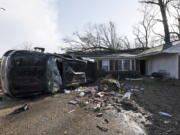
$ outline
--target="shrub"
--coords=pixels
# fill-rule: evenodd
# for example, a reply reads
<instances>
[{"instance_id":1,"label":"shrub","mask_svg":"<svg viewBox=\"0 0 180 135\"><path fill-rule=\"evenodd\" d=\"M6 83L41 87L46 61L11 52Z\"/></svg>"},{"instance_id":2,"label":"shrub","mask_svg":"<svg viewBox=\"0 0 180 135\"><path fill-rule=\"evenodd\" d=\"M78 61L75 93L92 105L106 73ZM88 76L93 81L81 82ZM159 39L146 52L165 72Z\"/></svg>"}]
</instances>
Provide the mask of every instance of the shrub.
<instances>
[{"instance_id":1,"label":"shrub","mask_svg":"<svg viewBox=\"0 0 180 135\"><path fill-rule=\"evenodd\" d=\"M163 79L165 77L164 73L158 72L153 72L151 75L156 78Z\"/></svg>"},{"instance_id":2,"label":"shrub","mask_svg":"<svg viewBox=\"0 0 180 135\"><path fill-rule=\"evenodd\" d=\"M96 78L106 77L105 76L107 75L107 71L104 70L104 69L100 69L96 71Z\"/></svg>"},{"instance_id":3,"label":"shrub","mask_svg":"<svg viewBox=\"0 0 180 135\"><path fill-rule=\"evenodd\" d=\"M114 71L112 75L114 75L112 76L118 79L132 78L137 78L141 77L140 73L136 71L116 71L115 73Z\"/></svg>"},{"instance_id":4,"label":"shrub","mask_svg":"<svg viewBox=\"0 0 180 135\"><path fill-rule=\"evenodd\" d=\"M120 79L131 78L137 78L141 77L140 73L136 71L112 71L98 70L97 73L97 78L104 77L109 74L113 77L112 78L119 79L122 80Z\"/></svg>"}]
</instances>

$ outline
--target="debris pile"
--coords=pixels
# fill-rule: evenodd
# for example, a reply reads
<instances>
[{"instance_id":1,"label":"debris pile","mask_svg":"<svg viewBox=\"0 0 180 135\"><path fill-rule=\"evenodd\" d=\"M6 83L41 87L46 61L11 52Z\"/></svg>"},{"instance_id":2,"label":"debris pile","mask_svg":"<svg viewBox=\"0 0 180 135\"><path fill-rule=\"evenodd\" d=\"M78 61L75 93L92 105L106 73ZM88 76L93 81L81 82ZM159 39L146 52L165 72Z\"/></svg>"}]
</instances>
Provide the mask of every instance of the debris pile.
<instances>
[{"instance_id":1,"label":"debris pile","mask_svg":"<svg viewBox=\"0 0 180 135\"><path fill-rule=\"evenodd\" d=\"M131 99L131 94L132 96L134 92L139 92L144 90L144 88L140 88L136 86L132 88L127 87L124 83L120 83L117 81L113 79L106 79L99 81L99 82L97 86L85 87L80 87L74 90L77 96L73 100L69 101L69 104L76 105L78 105L88 111L95 112L96 114L95 116L98 118L103 118L104 114L109 110L115 110L117 114L120 113L128 112L129 111L133 113L126 113L127 115L134 114L139 113L137 114L142 114L145 116L140 116L140 119L144 119L137 121L141 124L147 124L145 123L150 123L145 121L145 120L148 114L147 114L132 100ZM100 130L107 133L108 129L99 125L95 126ZM109 123L109 121L107 118L103 120L105 123Z\"/></svg>"}]
</instances>

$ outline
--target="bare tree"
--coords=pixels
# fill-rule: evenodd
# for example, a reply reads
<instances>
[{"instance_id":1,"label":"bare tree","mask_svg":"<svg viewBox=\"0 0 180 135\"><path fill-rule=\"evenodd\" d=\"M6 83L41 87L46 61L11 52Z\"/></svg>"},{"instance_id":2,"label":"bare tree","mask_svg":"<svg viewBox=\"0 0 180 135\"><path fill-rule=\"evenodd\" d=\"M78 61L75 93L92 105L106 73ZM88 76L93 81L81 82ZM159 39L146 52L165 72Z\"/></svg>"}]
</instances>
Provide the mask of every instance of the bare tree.
<instances>
[{"instance_id":1,"label":"bare tree","mask_svg":"<svg viewBox=\"0 0 180 135\"><path fill-rule=\"evenodd\" d=\"M5 10L6 12L6 9L2 7L0 7L0 13L4 12Z\"/></svg>"},{"instance_id":2,"label":"bare tree","mask_svg":"<svg viewBox=\"0 0 180 135\"><path fill-rule=\"evenodd\" d=\"M119 38L119 44L121 44L122 48L125 49L130 49L131 47L130 41L129 40L127 36L123 36Z\"/></svg>"},{"instance_id":3,"label":"bare tree","mask_svg":"<svg viewBox=\"0 0 180 135\"><path fill-rule=\"evenodd\" d=\"M6 9L1 7L0 6L0 10L5 11L6 11Z\"/></svg>"},{"instance_id":4,"label":"bare tree","mask_svg":"<svg viewBox=\"0 0 180 135\"><path fill-rule=\"evenodd\" d=\"M162 19L161 21L163 25L164 29L164 38L165 44L164 48L166 48L170 46L171 39L170 38L170 34L168 22L167 16L168 4L174 0L141 0L143 1L139 1L142 3L154 5L157 5L159 7Z\"/></svg>"},{"instance_id":5,"label":"bare tree","mask_svg":"<svg viewBox=\"0 0 180 135\"><path fill-rule=\"evenodd\" d=\"M174 20L173 24L171 26L172 31L170 33L172 34L172 38L175 40L180 40L180 1L178 0L174 0L174 2L172 4L173 9L174 9L171 14L172 17L173 15Z\"/></svg>"},{"instance_id":6,"label":"bare tree","mask_svg":"<svg viewBox=\"0 0 180 135\"><path fill-rule=\"evenodd\" d=\"M69 38L65 38L64 41L65 43L70 45L70 47L64 48L66 51L85 51L104 50L109 50L113 51L121 49L130 48L130 44L128 38L126 37L122 37L118 36L116 29L117 31L117 29L114 23L110 22L107 24L101 24L90 26L87 28L83 34L81 34L78 32L76 32L74 33L75 39Z\"/></svg>"},{"instance_id":7,"label":"bare tree","mask_svg":"<svg viewBox=\"0 0 180 135\"><path fill-rule=\"evenodd\" d=\"M21 43L23 44L18 45L16 49L26 50L30 50L28 51L33 50L33 43L31 42L26 42L28 41Z\"/></svg>"},{"instance_id":8,"label":"bare tree","mask_svg":"<svg viewBox=\"0 0 180 135\"><path fill-rule=\"evenodd\" d=\"M154 18L155 16L155 12L148 8L147 5L145 5L143 10L141 10L142 15L143 14L142 18L142 22L141 20L137 25L133 27L133 33L135 36L135 41L136 47L145 47L143 48L147 47L146 48L150 46L150 40L151 34L153 30L153 28L155 24Z\"/></svg>"}]
</instances>

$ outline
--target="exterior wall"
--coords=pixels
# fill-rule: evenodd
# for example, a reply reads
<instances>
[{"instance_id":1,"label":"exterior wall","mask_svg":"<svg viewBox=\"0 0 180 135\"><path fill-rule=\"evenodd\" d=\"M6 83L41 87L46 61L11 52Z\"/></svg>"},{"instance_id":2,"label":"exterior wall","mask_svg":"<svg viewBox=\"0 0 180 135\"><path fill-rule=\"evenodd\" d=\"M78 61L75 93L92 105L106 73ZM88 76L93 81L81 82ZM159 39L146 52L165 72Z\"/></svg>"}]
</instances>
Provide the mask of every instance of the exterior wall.
<instances>
[{"instance_id":1,"label":"exterior wall","mask_svg":"<svg viewBox=\"0 0 180 135\"><path fill-rule=\"evenodd\" d=\"M169 75L170 77L174 78L179 79L178 71L179 67L178 60L178 54L162 54L160 55L152 56L147 59L146 60L146 73L147 75L151 75L153 72L166 71Z\"/></svg>"}]
</instances>

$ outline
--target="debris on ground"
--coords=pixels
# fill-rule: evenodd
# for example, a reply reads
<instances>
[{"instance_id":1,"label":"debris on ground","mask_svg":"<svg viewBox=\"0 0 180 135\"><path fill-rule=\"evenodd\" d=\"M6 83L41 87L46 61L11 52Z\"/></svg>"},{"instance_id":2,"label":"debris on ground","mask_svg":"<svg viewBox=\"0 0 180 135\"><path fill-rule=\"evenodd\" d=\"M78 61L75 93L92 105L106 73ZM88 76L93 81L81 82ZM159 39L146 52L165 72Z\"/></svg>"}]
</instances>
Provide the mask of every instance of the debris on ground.
<instances>
[{"instance_id":1,"label":"debris on ground","mask_svg":"<svg viewBox=\"0 0 180 135\"><path fill-rule=\"evenodd\" d=\"M16 109L11 113L8 115L12 115L20 113L24 111L27 111L29 108L28 104L24 104L24 105Z\"/></svg>"},{"instance_id":2,"label":"debris on ground","mask_svg":"<svg viewBox=\"0 0 180 135\"><path fill-rule=\"evenodd\" d=\"M103 115L103 113L99 113L95 116L98 117L102 117Z\"/></svg>"},{"instance_id":3,"label":"debris on ground","mask_svg":"<svg viewBox=\"0 0 180 135\"><path fill-rule=\"evenodd\" d=\"M144 79L142 78L125 78L125 80L132 81L142 81Z\"/></svg>"},{"instance_id":4,"label":"debris on ground","mask_svg":"<svg viewBox=\"0 0 180 135\"><path fill-rule=\"evenodd\" d=\"M72 100L67 103L74 105L78 104L78 101L74 100Z\"/></svg>"},{"instance_id":5,"label":"debris on ground","mask_svg":"<svg viewBox=\"0 0 180 135\"><path fill-rule=\"evenodd\" d=\"M171 122L169 121L164 121L164 124L169 124Z\"/></svg>"},{"instance_id":6,"label":"debris on ground","mask_svg":"<svg viewBox=\"0 0 180 135\"><path fill-rule=\"evenodd\" d=\"M112 79L104 79L99 81L98 89L89 87L80 87L75 89L75 93L79 94L78 95L76 98L76 99L69 101L69 104L73 104L74 105L78 104L81 108L85 108L87 110L91 110L98 113L96 116L98 117L102 117L103 113L103 111L108 110L115 109L118 111L116 112L121 112L122 109L129 111L129 110L133 111L137 111L138 110L137 107L134 106L130 99L131 95L135 92L140 92L140 89L142 89L138 86L130 87L126 87L124 83L120 83L119 81ZM126 99L130 102L125 102L125 100Z\"/></svg>"},{"instance_id":7,"label":"debris on ground","mask_svg":"<svg viewBox=\"0 0 180 135\"><path fill-rule=\"evenodd\" d=\"M96 127L102 131L105 132L109 131L108 130L108 128L100 127L102 126L97 125Z\"/></svg>"},{"instance_id":8,"label":"debris on ground","mask_svg":"<svg viewBox=\"0 0 180 135\"><path fill-rule=\"evenodd\" d=\"M123 97L123 98L127 98L130 99L132 93L130 92L126 92Z\"/></svg>"},{"instance_id":9,"label":"debris on ground","mask_svg":"<svg viewBox=\"0 0 180 135\"><path fill-rule=\"evenodd\" d=\"M108 125L109 121L108 119L104 119L104 120Z\"/></svg>"},{"instance_id":10,"label":"debris on ground","mask_svg":"<svg viewBox=\"0 0 180 135\"><path fill-rule=\"evenodd\" d=\"M120 85L119 81L118 81L114 79L104 79L100 81L98 88L99 91L118 91L120 89Z\"/></svg>"},{"instance_id":11,"label":"debris on ground","mask_svg":"<svg viewBox=\"0 0 180 135\"><path fill-rule=\"evenodd\" d=\"M76 110L72 110L67 113L71 113L75 111Z\"/></svg>"},{"instance_id":12,"label":"debris on ground","mask_svg":"<svg viewBox=\"0 0 180 135\"><path fill-rule=\"evenodd\" d=\"M65 94L69 94L71 91L70 90L66 90L65 88L64 92Z\"/></svg>"},{"instance_id":13,"label":"debris on ground","mask_svg":"<svg viewBox=\"0 0 180 135\"><path fill-rule=\"evenodd\" d=\"M84 92L80 92L79 96L82 97L86 96L85 95L85 93Z\"/></svg>"},{"instance_id":14,"label":"debris on ground","mask_svg":"<svg viewBox=\"0 0 180 135\"><path fill-rule=\"evenodd\" d=\"M167 117L172 117L172 115L168 113L163 112L159 112L159 115Z\"/></svg>"},{"instance_id":15,"label":"debris on ground","mask_svg":"<svg viewBox=\"0 0 180 135\"><path fill-rule=\"evenodd\" d=\"M74 90L74 91L79 92L84 91L82 87L79 87Z\"/></svg>"},{"instance_id":16,"label":"debris on ground","mask_svg":"<svg viewBox=\"0 0 180 135\"><path fill-rule=\"evenodd\" d=\"M136 105L132 103L132 102L128 100L125 100L121 101L121 107L125 110L129 111L129 110L133 111L137 111L139 109L135 106Z\"/></svg>"},{"instance_id":17,"label":"debris on ground","mask_svg":"<svg viewBox=\"0 0 180 135\"><path fill-rule=\"evenodd\" d=\"M134 124L136 127L140 129L142 128L142 132L144 131L142 127L143 127L150 124L149 120L145 118L150 115L149 114L140 108L130 97L134 95L140 93L145 89L136 85L132 87L131 85L130 87L124 83L117 82L117 80L112 79L103 79L103 81L99 80L98 89L96 86L90 87L85 87L87 86L76 88L77 89L73 92L76 96L74 100L69 101L69 104L78 105L79 105L79 107L83 108L87 111L92 111L90 112L96 113L95 116L96 117L102 121L102 124L109 124L109 117L107 120L106 114L110 111L115 111L115 116L116 114L118 118L120 114L123 118L120 118L124 120L128 119L127 122L132 121L129 123L133 125L131 125L132 128ZM99 126L98 124L97 128L103 132L107 132L109 128L104 128L104 126Z\"/></svg>"},{"instance_id":18,"label":"debris on ground","mask_svg":"<svg viewBox=\"0 0 180 135\"><path fill-rule=\"evenodd\" d=\"M114 92L99 92L95 94L97 95L95 96L103 97L105 95L114 95Z\"/></svg>"},{"instance_id":19,"label":"debris on ground","mask_svg":"<svg viewBox=\"0 0 180 135\"><path fill-rule=\"evenodd\" d=\"M70 107L62 113L67 113L67 116L72 118L77 117L76 114L81 115L80 111L87 114L88 118L94 122L92 127L98 128L99 132L106 132L110 134L113 129L114 131L114 125L122 128L123 130L116 130L120 133L117 134L123 134L123 131L125 129L133 130L133 134L145 134L143 135L152 134L161 135L172 134L176 135L180 134L179 126L180 124L179 110L180 106L177 103L179 99L180 93L178 93L180 87L171 84L171 87L165 88L168 86L163 83L159 84L152 82L156 80L130 81L118 81L118 89L114 89L110 84L100 80L95 84L90 84L79 87L74 90L66 90L68 94L61 94L66 99L65 104L72 104L66 106ZM60 100L58 98L53 100ZM65 129L61 131L68 130L69 129ZM9 111L7 114L13 111ZM83 116L79 116L80 119ZM134 133L134 130L138 132Z\"/></svg>"}]
</instances>

